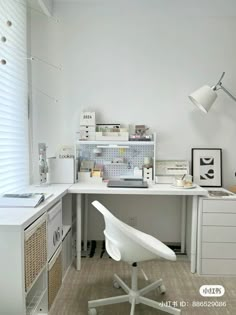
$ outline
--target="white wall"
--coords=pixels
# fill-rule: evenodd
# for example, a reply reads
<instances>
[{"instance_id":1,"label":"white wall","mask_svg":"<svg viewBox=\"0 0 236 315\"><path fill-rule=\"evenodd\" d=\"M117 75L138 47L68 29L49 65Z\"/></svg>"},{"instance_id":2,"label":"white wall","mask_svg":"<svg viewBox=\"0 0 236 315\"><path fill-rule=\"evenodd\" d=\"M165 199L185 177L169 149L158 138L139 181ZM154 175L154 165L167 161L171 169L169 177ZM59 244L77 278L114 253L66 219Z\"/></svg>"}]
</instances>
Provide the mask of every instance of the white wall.
<instances>
[{"instance_id":1,"label":"white wall","mask_svg":"<svg viewBox=\"0 0 236 315\"><path fill-rule=\"evenodd\" d=\"M163 1L153 1L121 2L105 1L83 1L79 3L58 3L54 5L55 16L59 18L59 23L32 12L32 54L56 65L62 65L62 72L41 63L33 63L33 140L35 174L38 174L37 165L37 142L44 142L48 143L48 156L53 155L60 144L73 144L75 132L78 128L78 120L81 110L96 110L98 122L120 122L126 124L145 124L158 134L157 159L191 159L191 147L218 147L223 149L223 185L227 186L235 183L235 168L236 150L234 145L236 130L236 105L224 92L219 92L219 97L209 114L205 115L197 110L188 100L187 95L205 83L211 85L215 84L222 72L226 71L224 82L229 89L236 92L236 44L235 40L236 18L227 16L227 4L220 10L220 1L215 1L217 8L202 4L205 8L201 9L191 6L171 5L171 1L163 7ZM180 240L179 212L176 208L168 217L173 228L163 229L161 239ZM38 90L40 90L60 100L57 104ZM160 216L160 224L156 227L161 229L164 216ZM166 204L161 200L164 214ZM151 208L155 209L155 201L151 202ZM142 227L146 226L145 215ZM140 203L135 201L135 208ZM144 212L142 208L138 215ZM90 226L91 232L95 228Z\"/></svg>"},{"instance_id":2,"label":"white wall","mask_svg":"<svg viewBox=\"0 0 236 315\"><path fill-rule=\"evenodd\" d=\"M52 15L53 11L53 4L52 0L38 0L39 4L41 7L44 13L50 16Z\"/></svg>"}]
</instances>

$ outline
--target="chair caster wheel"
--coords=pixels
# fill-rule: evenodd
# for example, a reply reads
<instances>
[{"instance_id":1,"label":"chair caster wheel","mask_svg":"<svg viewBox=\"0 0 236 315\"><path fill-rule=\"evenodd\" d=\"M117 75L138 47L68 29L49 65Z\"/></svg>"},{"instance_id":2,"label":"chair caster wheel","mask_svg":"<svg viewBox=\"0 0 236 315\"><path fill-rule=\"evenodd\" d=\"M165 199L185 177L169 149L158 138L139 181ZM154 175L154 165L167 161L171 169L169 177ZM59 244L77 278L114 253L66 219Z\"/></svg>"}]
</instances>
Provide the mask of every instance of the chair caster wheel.
<instances>
[{"instance_id":1,"label":"chair caster wheel","mask_svg":"<svg viewBox=\"0 0 236 315\"><path fill-rule=\"evenodd\" d=\"M121 288L120 287L119 283L115 280L113 280L113 287L117 289Z\"/></svg>"},{"instance_id":2,"label":"chair caster wheel","mask_svg":"<svg viewBox=\"0 0 236 315\"><path fill-rule=\"evenodd\" d=\"M162 284L159 288L160 295L161 294L165 294L166 290L166 289L165 285Z\"/></svg>"},{"instance_id":3,"label":"chair caster wheel","mask_svg":"<svg viewBox=\"0 0 236 315\"><path fill-rule=\"evenodd\" d=\"M90 309L88 311L88 315L97 315L97 312L95 308Z\"/></svg>"}]
</instances>

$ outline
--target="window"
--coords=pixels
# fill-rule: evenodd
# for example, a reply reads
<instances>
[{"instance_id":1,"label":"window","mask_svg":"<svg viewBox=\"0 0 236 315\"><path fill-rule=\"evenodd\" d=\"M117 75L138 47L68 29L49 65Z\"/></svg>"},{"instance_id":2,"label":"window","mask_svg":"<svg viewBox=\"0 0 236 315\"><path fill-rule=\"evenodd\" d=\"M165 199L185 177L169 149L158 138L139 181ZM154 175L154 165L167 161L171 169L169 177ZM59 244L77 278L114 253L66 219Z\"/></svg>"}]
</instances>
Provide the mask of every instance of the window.
<instances>
[{"instance_id":1,"label":"window","mask_svg":"<svg viewBox=\"0 0 236 315\"><path fill-rule=\"evenodd\" d=\"M29 183L28 125L28 91L27 68L27 40L26 36L27 32L26 4L25 0L0 0L0 93L0 193L13 191Z\"/></svg>"}]
</instances>

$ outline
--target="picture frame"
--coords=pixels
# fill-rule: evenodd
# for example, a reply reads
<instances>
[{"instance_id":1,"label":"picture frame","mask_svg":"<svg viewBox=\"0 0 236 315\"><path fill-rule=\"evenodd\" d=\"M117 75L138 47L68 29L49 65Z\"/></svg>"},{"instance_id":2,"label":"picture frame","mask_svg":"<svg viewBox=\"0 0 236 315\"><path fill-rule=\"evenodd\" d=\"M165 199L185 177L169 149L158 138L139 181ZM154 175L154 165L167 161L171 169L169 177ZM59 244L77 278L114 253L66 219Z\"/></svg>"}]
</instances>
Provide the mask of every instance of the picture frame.
<instances>
[{"instance_id":1,"label":"picture frame","mask_svg":"<svg viewBox=\"0 0 236 315\"><path fill-rule=\"evenodd\" d=\"M202 187L222 187L222 149L218 148L192 148L191 156L192 164L192 170L193 182Z\"/></svg>"}]
</instances>

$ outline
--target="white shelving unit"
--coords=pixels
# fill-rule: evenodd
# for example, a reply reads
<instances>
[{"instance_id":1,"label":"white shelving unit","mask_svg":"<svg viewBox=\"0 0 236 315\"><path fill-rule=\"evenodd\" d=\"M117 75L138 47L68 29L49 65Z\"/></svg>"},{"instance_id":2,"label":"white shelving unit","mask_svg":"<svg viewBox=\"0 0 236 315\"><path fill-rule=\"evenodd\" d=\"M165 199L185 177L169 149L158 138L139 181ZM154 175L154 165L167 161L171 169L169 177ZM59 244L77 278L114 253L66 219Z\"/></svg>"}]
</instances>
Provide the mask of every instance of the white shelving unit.
<instances>
[{"instance_id":1,"label":"white shelving unit","mask_svg":"<svg viewBox=\"0 0 236 315\"><path fill-rule=\"evenodd\" d=\"M26 315L30 315L37 314L41 312L46 314L48 310L48 299L47 294L48 296L48 290L47 285L48 287L47 280L47 270L46 266L45 266L37 280L32 287L32 288L26 296Z\"/></svg>"},{"instance_id":2,"label":"white shelving unit","mask_svg":"<svg viewBox=\"0 0 236 315\"><path fill-rule=\"evenodd\" d=\"M48 213L62 198L63 202L63 224L72 227L72 197L68 194L66 195L69 185L53 185L45 188L41 187L42 191L51 194L51 198L48 198L45 202L34 208L1 208L0 237L3 245L1 249L0 269L2 269L0 285L0 314L34 315L43 314L48 314L48 283L49 285L48 276L47 249L48 237L47 229ZM68 253L72 252L71 245L72 243L69 236L65 245L65 249ZM64 268L66 271L72 260L72 256L66 256L70 258L66 262ZM28 188L28 192L38 192L39 188L32 186ZM71 228L66 235L72 234Z\"/></svg>"},{"instance_id":3,"label":"white shelving unit","mask_svg":"<svg viewBox=\"0 0 236 315\"><path fill-rule=\"evenodd\" d=\"M134 167L138 167L141 169L144 161L144 157L149 157L152 159L153 175L153 181L155 174L156 146L156 136L157 135L153 134L153 140L151 141L97 141L77 140L76 145L76 154L78 159L94 160L96 164L102 164L104 167L104 179L124 177L125 175L132 176ZM112 163L112 159L119 157L124 158L125 163ZM97 156L92 152L97 148L103 149L101 156Z\"/></svg>"},{"instance_id":4,"label":"white shelving unit","mask_svg":"<svg viewBox=\"0 0 236 315\"><path fill-rule=\"evenodd\" d=\"M133 145L138 145L143 146L148 145L146 146L154 145L155 143L154 139L153 141L106 141L96 140L92 141L82 140L78 140L77 143L79 144L83 144L100 146L104 147L106 146L112 148L120 148L123 146L127 147Z\"/></svg>"}]
</instances>

